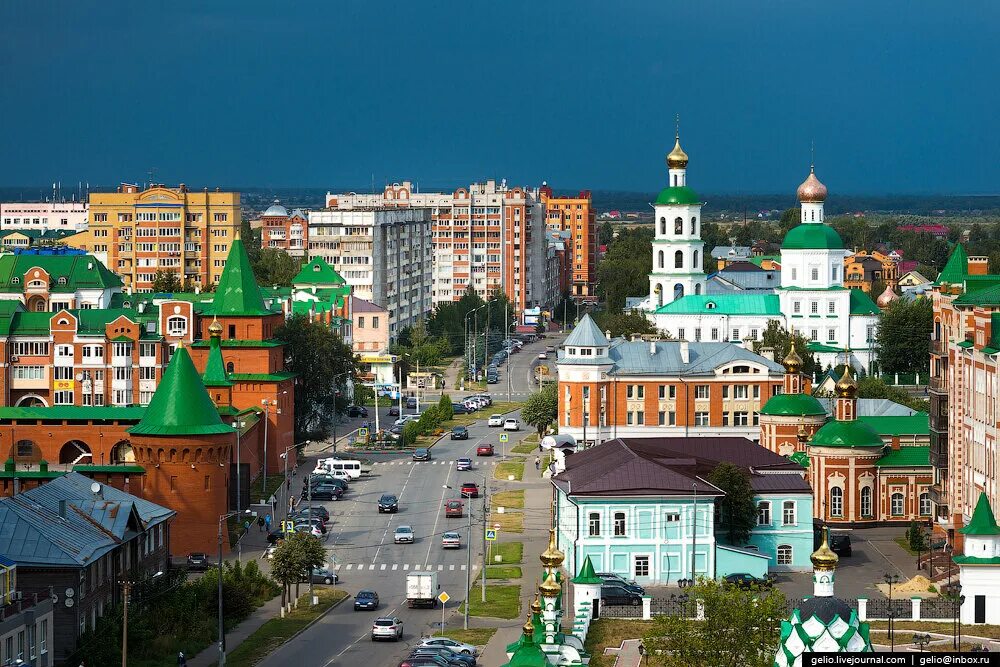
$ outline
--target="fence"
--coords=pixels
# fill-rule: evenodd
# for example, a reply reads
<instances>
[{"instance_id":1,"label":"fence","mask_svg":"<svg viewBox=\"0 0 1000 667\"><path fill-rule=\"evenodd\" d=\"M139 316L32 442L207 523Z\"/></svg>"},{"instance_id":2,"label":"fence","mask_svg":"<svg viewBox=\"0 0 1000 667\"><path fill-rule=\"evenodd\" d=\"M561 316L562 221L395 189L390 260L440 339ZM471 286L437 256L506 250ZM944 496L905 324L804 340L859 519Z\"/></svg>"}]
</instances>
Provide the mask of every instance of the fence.
<instances>
[{"instance_id":1,"label":"fence","mask_svg":"<svg viewBox=\"0 0 1000 667\"><path fill-rule=\"evenodd\" d=\"M928 382L929 378L929 373L897 373L895 374L882 374L878 376L888 385L903 386L919 386Z\"/></svg>"}]
</instances>

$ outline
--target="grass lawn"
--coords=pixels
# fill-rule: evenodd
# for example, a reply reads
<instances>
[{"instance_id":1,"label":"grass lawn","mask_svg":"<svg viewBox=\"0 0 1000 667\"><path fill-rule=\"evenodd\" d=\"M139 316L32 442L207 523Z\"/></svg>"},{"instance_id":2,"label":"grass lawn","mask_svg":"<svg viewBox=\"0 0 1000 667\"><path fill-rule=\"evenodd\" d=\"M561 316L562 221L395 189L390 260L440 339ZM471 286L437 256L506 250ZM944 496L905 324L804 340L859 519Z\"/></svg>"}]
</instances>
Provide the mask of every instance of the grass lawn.
<instances>
[{"instance_id":1,"label":"grass lawn","mask_svg":"<svg viewBox=\"0 0 1000 667\"><path fill-rule=\"evenodd\" d=\"M926 632L937 633L950 636L953 632L952 620L946 620L942 622L924 621L894 621L894 629L898 638L905 631L910 634L909 638L912 639L912 632ZM963 636L967 635L1000 640L1000 625L977 625L970 627L963 625ZM871 630L888 630L888 621L870 621Z\"/></svg>"},{"instance_id":2,"label":"grass lawn","mask_svg":"<svg viewBox=\"0 0 1000 667\"><path fill-rule=\"evenodd\" d=\"M523 544L520 542L497 542L491 546L491 563L497 563L495 558L498 554L502 557L500 562L504 564L516 564L522 562L523 552Z\"/></svg>"},{"instance_id":3,"label":"grass lawn","mask_svg":"<svg viewBox=\"0 0 1000 667\"><path fill-rule=\"evenodd\" d=\"M260 476L251 483L250 490L250 496L251 502L255 503L261 499L266 500L279 489L284 479L284 474L281 472L277 474L268 475L266 487L262 488L263 478Z\"/></svg>"},{"instance_id":4,"label":"grass lawn","mask_svg":"<svg viewBox=\"0 0 1000 667\"><path fill-rule=\"evenodd\" d=\"M515 411L523 407L523 402L504 402L496 401L490 406L477 412L468 414L455 415L452 420L444 424L445 428L449 429L453 426L458 425L463 425L467 426L475 422L488 419L488 417L494 414L504 414ZM495 444L499 447L499 441Z\"/></svg>"},{"instance_id":5,"label":"grass lawn","mask_svg":"<svg viewBox=\"0 0 1000 667\"><path fill-rule=\"evenodd\" d=\"M520 512L515 512L505 511L502 515L494 512L490 514L490 527L499 524L501 534L508 533L519 533L523 532L524 526L524 515Z\"/></svg>"},{"instance_id":6,"label":"grass lawn","mask_svg":"<svg viewBox=\"0 0 1000 667\"><path fill-rule=\"evenodd\" d=\"M522 575L522 571L520 566L499 566L496 565L487 567L487 580L494 579L520 579Z\"/></svg>"},{"instance_id":7,"label":"grass lawn","mask_svg":"<svg viewBox=\"0 0 1000 667\"><path fill-rule=\"evenodd\" d=\"M604 655L604 649L610 647L619 647L623 640L641 638L651 629L652 625L651 621L617 619L599 619L591 623L585 643L585 648L591 655L590 667L614 667L616 660L616 655Z\"/></svg>"},{"instance_id":8,"label":"grass lawn","mask_svg":"<svg viewBox=\"0 0 1000 667\"><path fill-rule=\"evenodd\" d=\"M478 646L485 646L498 628L471 628L466 630L462 629L453 629L444 631L444 636L462 642Z\"/></svg>"},{"instance_id":9,"label":"grass lawn","mask_svg":"<svg viewBox=\"0 0 1000 667\"><path fill-rule=\"evenodd\" d=\"M335 604L347 597L347 593L341 590L319 587L314 590L319 597L319 605L310 608L309 604L308 593L299 599L299 606L284 618L273 618L264 624L231 652L227 654L227 665L234 667L252 667Z\"/></svg>"},{"instance_id":10,"label":"grass lawn","mask_svg":"<svg viewBox=\"0 0 1000 667\"><path fill-rule=\"evenodd\" d=\"M520 613L520 599L521 587L517 585L487 585L486 592L487 601L483 603L478 593L473 593L469 611L470 616L488 617L492 618L513 619L518 617ZM464 613L464 603L459 609L459 613Z\"/></svg>"},{"instance_id":11,"label":"grass lawn","mask_svg":"<svg viewBox=\"0 0 1000 667\"><path fill-rule=\"evenodd\" d=\"M524 469L524 462L511 462L510 461L497 464L494 469L494 479L506 481L510 475L514 476L515 480L520 481L523 479Z\"/></svg>"},{"instance_id":12,"label":"grass lawn","mask_svg":"<svg viewBox=\"0 0 1000 667\"><path fill-rule=\"evenodd\" d=\"M510 449L510 454L529 455L537 451L538 447L537 441L533 442L523 441Z\"/></svg>"},{"instance_id":13,"label":"grass lawn","mask_svg":"<svg viewBox=\"0 0 1000 667\"><path fill-rule=\"evenodd\" d=\"M512 491L505 491L492 494L492 500L490 504L493 506L501 506L507 508L523 509L524 505L524 490L516 490Z\"/></svg>"}]
</instances>

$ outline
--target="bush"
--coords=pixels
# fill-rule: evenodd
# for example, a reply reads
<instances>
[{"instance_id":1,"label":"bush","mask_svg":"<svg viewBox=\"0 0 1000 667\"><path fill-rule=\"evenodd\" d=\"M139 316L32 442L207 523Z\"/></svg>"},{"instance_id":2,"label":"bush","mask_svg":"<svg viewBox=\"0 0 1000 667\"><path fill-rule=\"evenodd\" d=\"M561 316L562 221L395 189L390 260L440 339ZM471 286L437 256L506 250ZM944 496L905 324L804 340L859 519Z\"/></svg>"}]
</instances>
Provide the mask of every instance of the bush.
<instances>
[{"instance_id":1,"label":"bush","mask_svg":"<svg viewBox=\"0 0 1000 667\"><path fill-rule=\"evenodd\" d=\"M451 420L454 416L454 410L452 400L449 395L443 393L439 401L438 406L439 413L441 417L441 421L443 422Z\"/></svg>"},{"instance_id":2,"label":"bush","mask_svg":"<svg viewBox=\"0 0 1000 667\"><path fill-rule=\"evenodd\" d=\"M907 531L907 540L911 550L919 552L927 549L925 537L923 530L919 524L915 521L912 521Z\"/></svg>"},{"instance_id":3,"label":"bush","mask_svg":"<svg viewBox=\"0 0 1000 667\"><path fill-rule=\"evenodd\" d=\"M419 421L409 421L404 425L402 437L404 446L413 445L416 441L417 438L421 433Z\"/></svg>"},{"instance_id":4,"label":"bush","mask_svg":"<svg viewBox=\"0 0 1000 667\"><path fill-rule=\"evenodd\" d=\"M422 434L430 434L439 426L442 421L440 417L439 407L435 406L432 406L425 411L417 422L420 428Z\"/></svg>"}]
</instances>

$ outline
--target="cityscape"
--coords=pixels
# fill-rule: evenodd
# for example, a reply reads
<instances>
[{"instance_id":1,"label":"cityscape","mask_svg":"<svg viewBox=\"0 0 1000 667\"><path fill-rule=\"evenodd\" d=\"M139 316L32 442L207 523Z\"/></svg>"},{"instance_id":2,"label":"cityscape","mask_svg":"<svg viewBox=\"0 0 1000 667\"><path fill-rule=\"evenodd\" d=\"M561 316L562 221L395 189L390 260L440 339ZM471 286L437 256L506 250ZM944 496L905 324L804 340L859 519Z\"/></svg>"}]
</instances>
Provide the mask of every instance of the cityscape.
<instances>
[{"instance_id":1,"label":"cityscape","mask_svg":"<svg viewBox=\"0 0 1000 667\"><path fill-rule=\"evenodd\" d=\"M0 8L4 135L0 146L0 546L0 667L332 667L362 663L377 667L793 667L846 664L989 664L1000 649L1000 173L990 111L1000 99L976 72L995 63L997 7L981 2L953 14L927 2L790 6L741 3L430 5L231 2L136 6L13 1Z\"/></svg>"}]
</instances>

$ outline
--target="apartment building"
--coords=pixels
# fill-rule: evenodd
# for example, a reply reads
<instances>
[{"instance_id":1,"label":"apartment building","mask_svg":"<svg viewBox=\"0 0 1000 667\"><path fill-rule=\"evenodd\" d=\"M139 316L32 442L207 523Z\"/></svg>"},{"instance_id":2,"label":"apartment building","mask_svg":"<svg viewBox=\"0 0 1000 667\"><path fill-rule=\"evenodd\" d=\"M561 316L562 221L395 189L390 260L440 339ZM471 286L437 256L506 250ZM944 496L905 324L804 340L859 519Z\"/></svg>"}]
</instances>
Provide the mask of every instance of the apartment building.
<instances>
[{"instance_id":1,"label":"apartment building","mask_svg":"<svg viewBox=\"0 0 1000 667\"><path fill-rule=\"evenodd\" d=\"M308 214L298 208L290 212L276 200L260 215L261 241L262 247L274 248L283 250L293 257L303 257L308 246Z\"/></svg>"},{"instance_id":2,"label":"apartment building","mask_svg":"<svg viewBox=\"0 0 1000 667\"><path fill-rule=\"evenodd\" d=\"M8 202L0 204L0 230L12 229L46 231L80 231L87 228L88 218L88 205L82 202Z\"/></svg>"},{"instance_id":3,"label":"apartment building","mask_svg":"<svg viewBox=\"0 0 1000 667\"><path fill-rule=\"evenodd\" d=\"M544 225L544 207L538 189L508 186L505 181L488 180L450 193L418 193L409 181L386 186L380 194L327 194L327 208L345 210L373 208L421 208L429 210L433 236L433 279L432 296L434 304L458 301L470 287L484 299L497 290L503 290L519 314L526 308L552 305L551 296L548 241Z\"/></svg>"},{"instance_id":4,"label":"apartment building","mask_svg":"<svg viewBox=\"0 0 1000 667\"><path fill-rule=\"evenodd\" d=\"M430 211L423 208L387 208L315 211L309 214L309 257L323 259L346 280L354 295L388 310L389 336L394 339L400 330L424 319L432 311L432 225Z\"/></svg>"},{"instance_id":5,"label":"apartment building","mask_svg":"<svg viewBox=\"0 0 1000 667\"><path fill-rule=\"evenodd\" d=\"M95 254L123 279L126 290L150 292L157 271L176 272L193 287L204 288L219 283L231 244L238 234L241 222L239 192L191 191L183 184L173 189L157 183L144 189L132 184L121 184L115 192L89 194L88 232L68 242Z\"/></svg>"},{"instance_id":6,"label":"apartment building","mask_svg":"<svg viewBox=\"0 0 1000 667\"><path fill-rule=\"evenodd\" d=\"M544 207L546 228L551 232L569 232L564 236L566 245L565 264L563 268L567 275L569 294L572 299L579 301L596 301L598 242L596 214L593 208L591 193L587 190L582 191L575 197L555 197L550 187L544 184L540 190L541 201Z\"/></svg>"}]
</instances>

